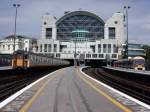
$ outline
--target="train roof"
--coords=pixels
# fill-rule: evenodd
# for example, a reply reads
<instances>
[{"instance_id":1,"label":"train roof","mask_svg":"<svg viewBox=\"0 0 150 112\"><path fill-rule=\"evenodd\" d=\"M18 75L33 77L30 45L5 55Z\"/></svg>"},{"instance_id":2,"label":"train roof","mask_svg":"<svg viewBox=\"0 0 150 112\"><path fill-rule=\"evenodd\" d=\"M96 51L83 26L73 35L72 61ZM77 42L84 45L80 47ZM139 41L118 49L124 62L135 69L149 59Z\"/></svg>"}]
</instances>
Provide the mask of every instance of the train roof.
<instances>
[{"instance_id":1,"label":"train roof","mask_svg":"<svg viewBox=\"0 0 150 112\"><path fill-rule=\"evenodd\" d=\"M121 59L113 62L124 61L131 61L136 59L140 59L144 60L146 59L140 56L135 56L137 57L131 57L127 59L128 58L125 59Z\"/></svg>"}]
</instances>

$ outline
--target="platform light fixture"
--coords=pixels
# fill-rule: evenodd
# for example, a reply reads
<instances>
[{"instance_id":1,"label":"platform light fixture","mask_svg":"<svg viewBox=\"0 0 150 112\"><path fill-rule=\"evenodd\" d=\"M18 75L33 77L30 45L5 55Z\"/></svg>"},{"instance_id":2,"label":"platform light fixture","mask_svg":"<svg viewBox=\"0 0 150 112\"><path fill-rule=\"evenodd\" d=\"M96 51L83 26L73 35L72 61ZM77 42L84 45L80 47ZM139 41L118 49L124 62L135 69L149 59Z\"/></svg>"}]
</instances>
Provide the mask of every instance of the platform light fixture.
<instances>
[{"instance_id":1,"label":"platform light fixture","mask_svg":"<svg viewBox=\"0 0 150 112\"><path fill-rule=\"evenodd\" d=\"M13 4L13 6L15 9L15 22L14 35L14 40L13 51L15 51L15 47L16 35L16 30L17 24L16 26L17 21L17 18L18 14L17 16L18 10L18 8L22 5L18 4Z\"/></svg>"},{"instance_id":2,"label":"platform light fixture","mask_svg":"<svg viewBox=\"0 0 150 112\"><path fill-rule=\"evenodd\" d=\"M128 27L129 29L128 20L128 10L132 7L128 6L124 6L125 14L126 28L126 37L127 41L126 39L126 45L125 49L126 53L126 57L128 58L128 42L129 44L128 40L129 42L128 34L129 36Z\"/></svg>"}]
</instances>

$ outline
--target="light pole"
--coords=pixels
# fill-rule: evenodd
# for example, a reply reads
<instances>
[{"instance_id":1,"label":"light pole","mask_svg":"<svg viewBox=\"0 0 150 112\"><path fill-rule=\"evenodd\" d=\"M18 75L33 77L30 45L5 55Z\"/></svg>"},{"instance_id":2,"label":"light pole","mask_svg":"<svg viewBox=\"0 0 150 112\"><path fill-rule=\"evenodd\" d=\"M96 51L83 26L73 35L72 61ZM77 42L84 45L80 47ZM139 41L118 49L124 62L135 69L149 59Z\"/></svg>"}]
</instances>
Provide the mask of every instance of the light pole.
<instances>
[{"instance_id":1,"label":"light pole","mask_svg":"<svg viewBox=\"0 0 150 112\"><path fill-rule=\"evenodd\" d=\"M126 24L126 34L127 38L126 43L126 56L128 59L128 10L132 7L128 6L124 6L125 12Z\"/></svg>"},{"instance_id":2,"label":"light pole","mask_svg":"<svg viewBox=\"0 0 150 112\"><path fill-rule=\"evenodd\" d=\"M15 7L15 25L14 36L14 40L13 51L15 51L15 47L16 35L16 28L17 16L17 11L19 6L20 8L20 4L13 4L13 7Z\"/></svg>"},{"instance_id":3,"label":"light pole","mask_svg":"<svg viewBox=\"0 0 150 112\"><path fill-rule=\"evenodd\" d=\"M76 42L77 40L76 39L74 40L75 44L75 50L74 61L74 65L76 68L77 64L77 60L76 55L77 57L76 48Z\"/></svg>"}]
</instances>

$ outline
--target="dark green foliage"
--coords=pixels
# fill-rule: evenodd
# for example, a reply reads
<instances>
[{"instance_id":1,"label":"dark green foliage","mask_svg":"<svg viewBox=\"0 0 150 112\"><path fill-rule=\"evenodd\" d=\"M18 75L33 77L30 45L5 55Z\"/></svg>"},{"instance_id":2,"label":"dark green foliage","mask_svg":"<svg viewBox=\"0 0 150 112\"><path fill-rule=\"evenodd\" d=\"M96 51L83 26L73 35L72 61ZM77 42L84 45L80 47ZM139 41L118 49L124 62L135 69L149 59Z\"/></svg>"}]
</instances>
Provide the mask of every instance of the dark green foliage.
<instances>
[{"instance_id":1,"label":"dark green foliage","mask_svg":"<svg viewBox=\"0 0 150 112\"><path fill-rule=\"evenodd\" d=\"M148 45L143 45L143 49L144 49L146 54L145 59L146 59L150 60L150 46Z\"/></svg>"}]
</instances>

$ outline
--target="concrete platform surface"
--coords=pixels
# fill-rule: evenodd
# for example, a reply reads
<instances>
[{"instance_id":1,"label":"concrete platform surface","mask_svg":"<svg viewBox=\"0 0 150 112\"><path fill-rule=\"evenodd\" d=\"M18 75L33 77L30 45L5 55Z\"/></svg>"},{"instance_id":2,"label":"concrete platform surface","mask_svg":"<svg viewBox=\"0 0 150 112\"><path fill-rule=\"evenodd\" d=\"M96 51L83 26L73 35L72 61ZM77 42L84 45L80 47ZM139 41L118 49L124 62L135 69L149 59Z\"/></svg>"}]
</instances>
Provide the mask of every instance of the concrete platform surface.
<instances>
[{"instance_id":1,"label":"concrete platform surface","mask_svg":"<svg viewBox=\"0 0 150 112\"><path fill-rule=\"evenodd\" d=\"M20 95L3 107L1 109L2 112L19 112L17 111L24 112L150 112L150 110L140 105L135 102L128 99L101 85L100 84L81 73L79 68L69 67L67 67L59 70L51 75L45 78L30 88L22 94ZM143 111L140 110L145 110Z\"/></svg>"},{"instance_id":2,"label":"concrete platform surface","mask_svg":"<svg viewBox=\"0 0 150 112\"><path fill-rule=\"evenodd\" d=\"M9 70L13 68L10 66L3 66L5 67L0 67L0 70Z\"/></svg>"}]
</instances>

